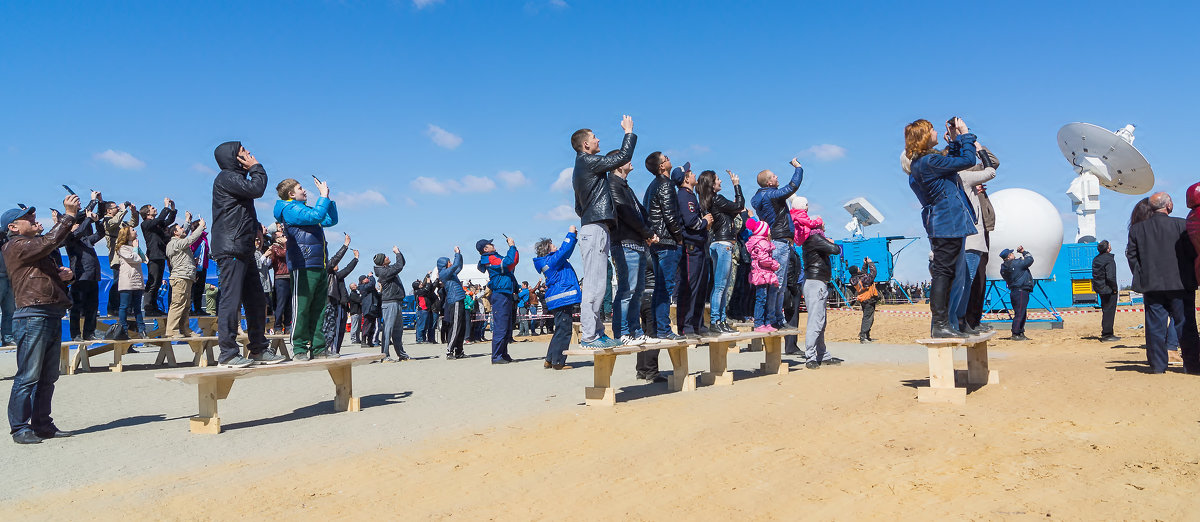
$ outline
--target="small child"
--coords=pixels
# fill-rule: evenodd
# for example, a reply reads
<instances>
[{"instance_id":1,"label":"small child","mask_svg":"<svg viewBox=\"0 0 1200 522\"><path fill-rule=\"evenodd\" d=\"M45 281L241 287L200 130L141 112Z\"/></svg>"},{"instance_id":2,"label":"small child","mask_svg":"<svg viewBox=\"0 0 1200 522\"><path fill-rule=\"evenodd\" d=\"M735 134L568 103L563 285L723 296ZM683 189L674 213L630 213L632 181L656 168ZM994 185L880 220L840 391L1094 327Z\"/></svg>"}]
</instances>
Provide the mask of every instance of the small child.
<instances>
[{"instance_id":1,"label":"small child","mask_svg":"<svg viewBox=\"0 0 1200 522\"><path fill-rule=\"evenodd\" d=\"M788 198L788 203L791 210L789 211L794 227L794 239L796 245L802 245L812 232L815 229L819 228L822 223L820 218L810 218L808 215L808 200L804 197L794 195Z\"/></svg>"},{"instance_id":2,"label":"small child","mask_svg":"<svg viewBox=\"0 0 1200 522\"><path fill-rule=\"evenodd\" d=\"M751 258L750 283L756 287L756 294L754 312L755 332L772 332L776 330L765 321L768 287L780 285L775 272L780 266L772 257L774 246L769 237L769 228L767 224L751 217L746 222L746 228L752 234L746 245Z\"/></svg>"}]
</instances>

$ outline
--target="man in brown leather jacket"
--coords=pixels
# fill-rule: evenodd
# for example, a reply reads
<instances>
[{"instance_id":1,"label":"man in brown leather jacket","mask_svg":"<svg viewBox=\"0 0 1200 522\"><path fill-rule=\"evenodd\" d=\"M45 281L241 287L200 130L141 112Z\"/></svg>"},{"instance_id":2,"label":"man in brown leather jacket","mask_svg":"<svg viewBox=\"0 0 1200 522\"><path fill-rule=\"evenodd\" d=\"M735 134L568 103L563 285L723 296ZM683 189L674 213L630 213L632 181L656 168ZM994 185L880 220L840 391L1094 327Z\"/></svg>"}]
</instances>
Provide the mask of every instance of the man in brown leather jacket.
<instances>
[{"instance_id":1,"label":"man in brown leather jacket","mask_svg":"<svg viewBox=\"0 0 1200 522\"><path fill-rule=\"evenodd\" d=\"M17 372L14 377L8 408L8 416L14 441L21 444L40 443L44 438L69 437L70 433L58 429L50 416L54 384L58 378L62 319L72 303L67 292L67 282L74 278L71 268L61 266L58 250L66 241L80 209L79 197L70 195L64 199L64 213L48 234L39 235L43 227L36 221L35 208L9 209L0 216L0 225L10 237L2 252L10 278L17 308L14 314L14 331L17 341Z\"/></svg>"}]
</instances>

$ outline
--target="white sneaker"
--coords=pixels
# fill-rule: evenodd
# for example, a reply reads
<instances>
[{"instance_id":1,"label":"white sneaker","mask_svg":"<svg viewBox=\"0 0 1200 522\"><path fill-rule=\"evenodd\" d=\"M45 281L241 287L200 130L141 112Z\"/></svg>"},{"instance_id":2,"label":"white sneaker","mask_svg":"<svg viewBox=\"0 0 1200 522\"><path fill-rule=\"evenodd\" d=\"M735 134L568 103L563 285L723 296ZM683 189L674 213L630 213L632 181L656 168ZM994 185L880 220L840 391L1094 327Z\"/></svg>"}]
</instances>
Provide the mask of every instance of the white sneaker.
<instances>
[{"instance_id":1,"label":"white sneaker","mask_svg":"<svg viewBox=\"0 0 1200 522\"><path fill-rule=\"evenodd\" d=\"M635 337L631 335L625 335L620 338L621 344L625 346L639 346L647 342L644 336Z\"/></svg>"},{"instance_id":2,"label":"white sneaker","mask_svg":"<svg viewBox=\"0 0 1200 522\"><path fill-rule=\"evenodd\" d=\"M666 343L671 341L667 339L662 339L653 337L649 337L644 335L640 337L644 340L643 344L659 344Z\"/></svg>"}]
</instances>

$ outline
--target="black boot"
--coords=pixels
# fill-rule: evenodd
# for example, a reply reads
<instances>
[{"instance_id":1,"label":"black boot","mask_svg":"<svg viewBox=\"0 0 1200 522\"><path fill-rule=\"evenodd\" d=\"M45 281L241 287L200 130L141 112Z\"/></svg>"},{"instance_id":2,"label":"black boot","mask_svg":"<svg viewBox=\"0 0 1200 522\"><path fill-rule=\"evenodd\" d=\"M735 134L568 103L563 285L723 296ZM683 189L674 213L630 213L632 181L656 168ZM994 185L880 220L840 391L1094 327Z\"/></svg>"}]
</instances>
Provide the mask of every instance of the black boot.
<instances>
[{"instance_id":1,"label":"black boot","mask_svg":"<svg viewBox=\"0 0 1200 522\"><path fill-rule=\"evenodd\" d=\"M930 294L930 304L932 316L931 329L931 337L936 338L966 338L968 335L951 327L948 318L948 307L951 278L940 276L933 279Z\"/></svg>"}]
</instances>

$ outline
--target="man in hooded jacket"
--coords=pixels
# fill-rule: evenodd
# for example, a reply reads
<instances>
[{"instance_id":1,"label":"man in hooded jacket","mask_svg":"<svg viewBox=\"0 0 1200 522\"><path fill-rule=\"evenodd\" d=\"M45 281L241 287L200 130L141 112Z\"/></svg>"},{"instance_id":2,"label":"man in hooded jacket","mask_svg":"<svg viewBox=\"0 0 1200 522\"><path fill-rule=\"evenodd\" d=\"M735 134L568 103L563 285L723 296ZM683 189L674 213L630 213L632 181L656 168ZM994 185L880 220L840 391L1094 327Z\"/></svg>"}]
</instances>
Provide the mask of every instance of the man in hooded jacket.
<instances>
[{"instance_id":1,"label":"man in hooded jacket","mask_svg":"<svg viewBox=\"0 0 1200 522\"><path fill-rule=\"evenodd\" d=\"M212 194L212 241L210 245L211 257L217 262L219 274L217 311L218 323L219 365L223 367L245 367L255 364L274 364L285 361L283 357L268 349L268 342L265 337L266 302L253 253L256 236L262 232L254 206L254 200L263 196L267 185L267 176L264 168L237 140L220 144L213 153L220 170L214 179ZM250 358L240 357L237 336L240 320L239 309L244 305Z\"/></svg>"}]
</instances>

